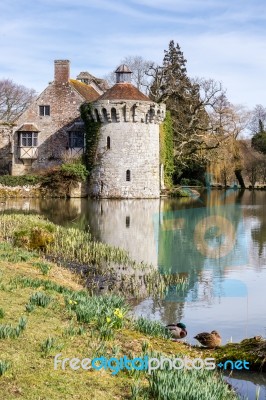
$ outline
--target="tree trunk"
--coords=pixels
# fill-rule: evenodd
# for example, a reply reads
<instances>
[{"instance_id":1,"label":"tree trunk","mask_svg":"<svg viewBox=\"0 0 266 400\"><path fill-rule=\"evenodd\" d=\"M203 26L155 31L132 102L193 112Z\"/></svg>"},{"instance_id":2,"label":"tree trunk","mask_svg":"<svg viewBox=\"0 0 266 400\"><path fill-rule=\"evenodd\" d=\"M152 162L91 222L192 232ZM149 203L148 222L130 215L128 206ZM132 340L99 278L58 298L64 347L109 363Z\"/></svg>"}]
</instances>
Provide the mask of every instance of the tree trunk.
<instances>
[{"instance_id":1,"label":"tree trunk","mask_svg":"<svg viewBox=\"0 0 266 400\"><path fill-rule=\"evenodd\" d=\"M241 187L241 188L245 188L245 184L242 176L242 171L240 170L235 170L235 175Z\"/></svg>"}]
</instances>

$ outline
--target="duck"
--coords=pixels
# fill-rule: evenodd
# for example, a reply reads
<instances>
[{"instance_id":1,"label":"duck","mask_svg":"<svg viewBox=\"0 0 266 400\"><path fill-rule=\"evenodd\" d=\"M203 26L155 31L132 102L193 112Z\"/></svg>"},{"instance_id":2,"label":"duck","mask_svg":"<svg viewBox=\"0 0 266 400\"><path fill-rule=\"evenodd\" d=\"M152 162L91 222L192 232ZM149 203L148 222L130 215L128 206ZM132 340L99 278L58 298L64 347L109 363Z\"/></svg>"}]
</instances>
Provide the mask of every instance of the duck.
<instances>
[{"instance_id":1,"label":"duck","mask_svg":"<svg viewBox=\"0 0 266 400\"><path fill-rule=\"evenodd\" d=\"M182 339L187 336L187 334L186 325L182 323L178 323L176 324L170 324L166 326L166 329L170 332L174 339Z\"/></svg>"},{"instance_id":2,"label":"duck","mask_svg":"<svg viewBox=\"0 0 266 400\"><path fill-rule=\"evenodd\" d=\"M221 337L219 333L215 330L214 329L211 333L205 332L204 332L197 334L194 338L200 342L200 344L208 348L215 348L220 346L221 344Z\"/></svg>"}]
</instances>

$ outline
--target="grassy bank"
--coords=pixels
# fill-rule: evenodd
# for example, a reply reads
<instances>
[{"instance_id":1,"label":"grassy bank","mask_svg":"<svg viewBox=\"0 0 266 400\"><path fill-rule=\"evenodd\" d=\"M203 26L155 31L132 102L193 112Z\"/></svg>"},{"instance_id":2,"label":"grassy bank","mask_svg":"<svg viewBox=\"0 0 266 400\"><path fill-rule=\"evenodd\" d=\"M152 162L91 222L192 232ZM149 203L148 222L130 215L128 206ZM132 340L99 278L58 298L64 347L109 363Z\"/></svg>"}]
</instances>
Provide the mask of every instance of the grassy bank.
<instances>
[{"instance_id":1,"label":"grassy bank","mask_svg":"<svg viewBox=\"0 0 266 400\"><path fill-rule=\"evenodd\" d=\"M225 359L251 359L254 367L262 365L264 341L255 340L262 355L253 354L254 345L248 341L238 348L234 345L227 345L218 350L207 350L171 341L161 324L142 319L134 320L129 315L129 307L127 301L119 295L109 294L98 296L83 288L84 277L46 259L49 254L55 259L64 261L71 260L89 264L90 268L95 268L98 274L101 267L123 262L130 267L139 268L123 251L92 241L89 233L58 227L38 216L4 215L0 217L0 397L9 400L19 398L28 400L93 399L98 400L104 397L109 399L148 400L155 399L174 400L212 400L235 399L236 397L223 382L218 372L204 370L196 371L155 371L151 374L141 371L130 371L125 369L114 375L109 369L93 370L54 369L54 356L60 352L63 358L121 357L126 356L130 359L147 355L159 358L163 355L168 357L197 358L215 357L217 363ZM154 283L159 286L158 275Z\"/></svg>"},{"instance_id":2,"label":"grassy bank","mask_svg":"<svg viewBox=\"0 0 266 400\"><path fill-rule=\"evenodd\" d=\"M115 375L107 370L74 371L69 368L62 370L54 370L54 356L60 352L63 358L67 357L90 358L103 356L110 357L121 357L126 355L130 359L148 354L159 354L164 353L170 355L185 352L191 356L197 354L194 350L162 338L163 331L151 325L145 330L151 334L144 334L138 331L143 329L143 322L135 322L127 317L128 305L121 297L113 295L101 296L89 296L80 283L78 276L63 268L52 263L48 263L34 253L23 250L19 256L18 249L13 249L9 244L0 243L0 349L0 397L9 400L19 398L30 400L43 399L99 399L103 397L110 399L172 399L177 387L181 384L190 387L193 382L194 391L190 389L191 396L180 394L179 399L194 399L193 394L202 390L202 394L198 399L207 400L206 393L220 393L216 400L235 398L218 376L201 372L197 374L182 373L174 374L169 372L171 376L171 381L162 373L149 374L138 371L122 371ZM169 391L167 397L161 397L160 393L165 393Z\"/></svg>"}]
</instances>

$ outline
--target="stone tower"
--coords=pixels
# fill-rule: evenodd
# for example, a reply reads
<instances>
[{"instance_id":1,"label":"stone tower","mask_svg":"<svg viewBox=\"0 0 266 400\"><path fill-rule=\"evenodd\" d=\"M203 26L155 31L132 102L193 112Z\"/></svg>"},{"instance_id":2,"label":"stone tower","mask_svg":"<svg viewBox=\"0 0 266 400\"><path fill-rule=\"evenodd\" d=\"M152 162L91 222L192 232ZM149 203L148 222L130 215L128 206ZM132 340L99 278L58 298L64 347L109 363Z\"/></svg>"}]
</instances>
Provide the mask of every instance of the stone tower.
<instances>
[{"instance_id":1,"label":"stone tower","mask_svg":"<svg viewBox=\"0 0 266 400\"><path fill-rule=\"evenodd\" d=\"M126 65L122 65L116 69L116 84L92 104L92 118L96 121L100 121L101 125L96 160L96 165L92 173L90 185L91 195L103 198L158 198L160 194L159 128L159 124L165 119L165 105L155 103L131 84L131 72Z\"/></svg>"}]
</instances>

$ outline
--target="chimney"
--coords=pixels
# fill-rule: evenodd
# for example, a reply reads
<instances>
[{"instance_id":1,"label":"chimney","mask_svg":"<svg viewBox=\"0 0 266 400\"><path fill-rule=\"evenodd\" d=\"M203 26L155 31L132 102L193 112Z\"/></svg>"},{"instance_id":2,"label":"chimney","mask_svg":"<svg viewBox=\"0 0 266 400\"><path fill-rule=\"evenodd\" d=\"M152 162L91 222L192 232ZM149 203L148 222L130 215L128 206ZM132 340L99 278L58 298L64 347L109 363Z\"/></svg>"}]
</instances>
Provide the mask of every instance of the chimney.
<instances>
[{"instance_id":1,"label":"chimney","mask_svg":"<svg viewBox=\"0 0 266 400\"><path fill-rule=\"evenodd\" d=\"M55 83L66 83L69 81L70 75L70 61L68 60L55 60L54 63L54 77Z\"/></svg>"}]
</instances>

